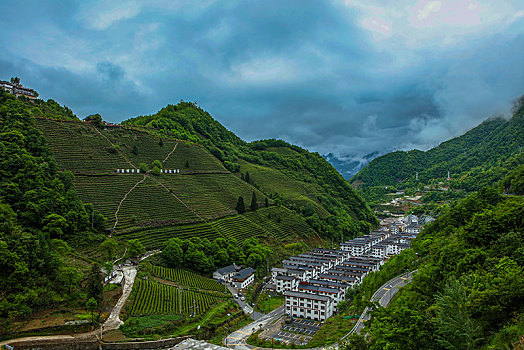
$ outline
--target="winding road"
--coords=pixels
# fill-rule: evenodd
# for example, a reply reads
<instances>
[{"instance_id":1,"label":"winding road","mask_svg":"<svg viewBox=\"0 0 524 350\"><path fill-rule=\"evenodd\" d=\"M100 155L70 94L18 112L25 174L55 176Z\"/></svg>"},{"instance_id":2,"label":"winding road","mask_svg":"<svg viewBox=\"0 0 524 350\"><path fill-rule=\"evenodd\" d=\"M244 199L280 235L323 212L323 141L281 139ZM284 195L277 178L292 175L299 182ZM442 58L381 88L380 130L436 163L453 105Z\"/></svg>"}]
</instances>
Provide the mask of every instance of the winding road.
<instances>
[{"instance_id":1,"label":"winding road","mask_svg":"<svg viewBox=\"0 0 524 350\"><path fill-rule=\"evenodd\" d=\"M284 315L285 307L282 306L277 309L246 326L230 334L223 339L223 343L226 347L237 350L267 350L247 344L247 339L255 332L263 328L268 327ZM399 290L399 288L404 286L412 281L412 276L417 270L400 275L390 280L380 287L373 295L371 299L372 303L376 301L383 307L387 307L392 298ZM353 332L359 333L364 326L364 322L370 319L370 311L367 306L355 325L340 341L344 341ZM338 349L338 344L334 344L326 347L305 349L305 350Z\"/></svg>"}]
</instances>

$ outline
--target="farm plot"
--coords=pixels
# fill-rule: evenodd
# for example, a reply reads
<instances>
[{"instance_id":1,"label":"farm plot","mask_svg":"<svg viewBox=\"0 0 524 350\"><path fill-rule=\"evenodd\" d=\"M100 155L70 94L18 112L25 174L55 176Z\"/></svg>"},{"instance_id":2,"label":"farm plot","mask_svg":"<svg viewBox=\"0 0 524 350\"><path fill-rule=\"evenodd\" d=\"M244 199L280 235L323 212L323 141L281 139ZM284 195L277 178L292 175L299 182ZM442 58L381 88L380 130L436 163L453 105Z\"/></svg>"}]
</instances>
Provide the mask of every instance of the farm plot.
<instances>
[{"instance_id":1,"label":"farm plot","mask_svg":"<svg viewBox=\"0 0 524 350\"><path fill-rule=\"evenodd\" d=\"M114 222L114 214L120 201L133 185L134 185L143 177L139 176L116 175L96 176L85 176L77 175L74 181L74 185L80 199L85 203L92 203L96 210L100 211L107 219L109 228Z\"/></svg>"},{"instance_id":2,"label":"farm plot","mask_svg":"<svg viewBox=\"0 0 524 350\"><path fill-rule=\"evenodd\" d=\"M236 213L235 209L239 196L243 196L246 206L249 206L254 191L260 204L264 202L265 196L258 190L231 174L194 174L188 175L171 177L166 176L158 178L169 188L172 189L174 193L200 215L209 219L230 215Z\"/></svg>"},{"instance_id":3,"label":"farm plot","mask_svg":"<svg viewBox=\"0 0 524 350\"><path fill-rule=\"evenodd\" d=\"M96 131L92 125L85 123L80 123L62 122L44 119L37 119L37 125L44 134L55 157L59 165L60 169L65 169L70 170L76 173L107 174L112 173L118 168L130 168L129 164L107 140Z\"/></svg>"},{"instance_id":4,"label":"farm plot","mask_svg":"<svg viewBox=\"0 0 524 350\"><path fill-rule=\"evenodd\" d=\"M297 180L288 176L279 170L249 163L243 160L239 160L240 170L243 173L247 171L250 173L250 178L267 193L279 193L291 201L296 203L301 206L310 203L314 208L319 217L324 217L329 216L329 212L317 202L317 195L324 193L321 187L318 185Z\"/></svg>"},{"instance_id":5,"label":"farm plot","mask_svg":"<svg viewBox=\"0 0 524 350\"><path fill-rule=\"evenodd\" d=\"M130 232L120 231L116 232L117 237L124 240L139 239L144 246L148 249L161 249L168 240L175 237L183 239L187 239L192 237L207 238L211 240L222 236L215 227L208 223L202 223L200 224L196 224L176 226L157 227L140 229L135 231Z\"/></svg>"},{"instance_id":6,"label":"farm plot","mask_svg":"<svg viewBox=\"0 0 524 350\"><path fill-rule=\"evenodd\" d=\"M273 234L277 238L283 241L291 240L296 235L303 237L308 237L314 233L310 226L299 216L286 208L280 207L270 207L268 208L261 208L253 212L245 212L245 217L252 221L257 223Z\"/></svg>"},{"instance_id":7,"label":"farm plot","mask_svg":"<svg viewBox=\"0 0 524 350\"><path fill-rule=\"evenodd\" d=\"M212 223L225 237L234 238L241 242L245 239L252 237L263 236L270 233L257 224L247 219L243 215L238 215L231 217L223 218Z\"/></svg>"},{"instance_id":8,"label":"farm plot","mask_svg":"<svg viewBox=\"0 0 524 350\"><path fill-rule=\"evenodd\" d=\"M119 223L116 229L124 229L135 226L162 226L187 223L192 223L202 221L194 212L189 209L166 190L151 178L147 178L145 182L136 187L126 198L122 203L119 213Z\"/></svg>"},{"instance_id":9,"label":"farm plot","mask_svg":"<svg viewBox=\"0 0 524 350\"><path fill-rule=\"evenodd\" d=\"M225 299L222 297L217 297L215 294L209 293L184 290L180 291L177 287L170 286L147 280L143 280L137 279L133 287L134 297L133 303L130 309L130 315L135 316L158 314L189 314L194 312L200 314L205 312L218 302ZM196 310L193 309L196 305Z\"/></svg>"},{"instance_id":10,"label":"farm plot","mask_svg":"<svg viewBox=\"0 0 524 350\"><path fill-rule=\"evenodd\" d=\"M225 286L216 282L215 280L210 279L189 271L181 269L175 269L167 268L159 266L151 266L150 270L152 274L161 278L179 283L181 285L188 287L192 287L204 290L217 291L215 292L227 293L227 290Z\"/></svg>"}]
</instances>

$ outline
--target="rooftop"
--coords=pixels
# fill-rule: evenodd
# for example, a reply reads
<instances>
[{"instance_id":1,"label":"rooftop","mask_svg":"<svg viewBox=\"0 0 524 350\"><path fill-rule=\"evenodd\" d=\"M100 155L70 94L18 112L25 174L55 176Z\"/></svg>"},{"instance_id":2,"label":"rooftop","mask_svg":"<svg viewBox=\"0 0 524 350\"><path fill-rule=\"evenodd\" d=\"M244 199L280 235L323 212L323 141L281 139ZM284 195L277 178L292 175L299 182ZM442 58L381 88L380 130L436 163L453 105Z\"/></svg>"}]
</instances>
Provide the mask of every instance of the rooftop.
<instances>
[{"instance_id":1,"label":"rooftop","mask_svg":"<svg viewBox=\"0 0 524 350\"><path fill-rule=\"evenodd\" d=\"M321 301L331 301L330 297L315 295L316 294L311 294L299 292L286 291L285 293L284 291L284 296L289 297L294 297L306 299Z\"/></svg>"},{"instance_id":2,"label":"rooftop","mask_svg":"<svg viewBox=\"0 0 524 350\"><path fill-rule=\"evenodd\" d=\"M234 276L233 277L234 280L242 281L244 280L254 273L255 271L253 268L249 267L248 267L241 270Z\"/></svg>"}]
</instances>

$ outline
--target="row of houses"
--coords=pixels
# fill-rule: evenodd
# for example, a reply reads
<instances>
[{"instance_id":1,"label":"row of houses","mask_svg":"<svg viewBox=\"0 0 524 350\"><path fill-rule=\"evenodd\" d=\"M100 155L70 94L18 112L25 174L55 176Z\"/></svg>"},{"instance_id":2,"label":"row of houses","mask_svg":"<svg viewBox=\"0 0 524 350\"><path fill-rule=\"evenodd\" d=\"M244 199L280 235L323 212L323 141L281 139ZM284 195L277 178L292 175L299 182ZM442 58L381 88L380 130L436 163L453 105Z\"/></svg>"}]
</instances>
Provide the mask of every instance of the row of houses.
<instances>
[{"instance_id":1,"label":"row of houses","mask_svg":"<svg viewBox=\"0 0 524 350\"><path fill-rule=\"evenodd\" d=\"M364 256L353 256L347 251L332 249L316 248L307 252L282 261L282 267L272 269L271 285L268 287L285 296L285 303L286 313L291 316L306 318L319 321L324 321L335 313L337 304L345 299L345 295L348 289L360 283L369 272L378 270L383 262L381 259Z\"/></svg>"},{"instance_id":2,"label":"row of houses","mask_svg":"<svg viewBox=\"0 0 524 350\"><path fill-rule=\"evenodd\" d=\"M11 82L0 80L0 89L1 89L15 95L16 97L22 96L33 100L38 98L38 94L35 90L25 87L20 84L20 80L17 78L13 78Z\"/></svg>"},{"instance_id":3,"label":"row of houses","mask_svg":"<svg viewBox=\"0 0 524 350\"><path fill-rule=\"evenodd\" d=\"M272 269L271 283L269 287L285 296L285 308L287 315L319 321L324 321L336 312L338 303L344 300L347 290L361 283L364 277L372 271L377 271L391 255L395 255L410 247L411 240L416 237L417 233L405 232L406 225L391 225L384 229L367 234L341 244L339 250L333 249L317 248L282 261L282 267Z\"/></svg>"},{"instance_id":4,"label":"row of houses","mask_svg":"<svg viewBox=\"0 0 524 350\"><path fill-rule=\"evenodd\" d=\"M119 173L126 173L130 174L141 173L141 170L139 169L135 169L131 168L133 169L116 169L116 172ZM168 174L176 174L180 173L180 169L160 169L161 173Z\"/></svg>"}]
</instances>

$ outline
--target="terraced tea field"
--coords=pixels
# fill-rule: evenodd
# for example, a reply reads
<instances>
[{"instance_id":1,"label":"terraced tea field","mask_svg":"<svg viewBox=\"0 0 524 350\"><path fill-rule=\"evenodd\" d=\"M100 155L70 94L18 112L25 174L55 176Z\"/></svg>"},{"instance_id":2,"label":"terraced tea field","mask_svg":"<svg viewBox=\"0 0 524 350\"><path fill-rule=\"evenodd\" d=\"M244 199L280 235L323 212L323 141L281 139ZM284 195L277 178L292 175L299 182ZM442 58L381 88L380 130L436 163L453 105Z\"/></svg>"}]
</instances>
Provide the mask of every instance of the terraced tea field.
<instances>
[{"instance_id":1,"label":"terraced tea field","mask_svg":"<svg viewBox=\"0 0 524 350\"><path fill-rule=\"evenodd\" d=\"M317 214L321 217L330 216L326 209L318 203L316 199L317 195L322 194L323 190L317 185L311 183L303 182L293 179L278 170L259 165L249 163L243 160L239 160L240 168L242 173L249 172L250 176L254 183L258 185L267 193L278 193L300 206L310 203L314 208Z\"/></svg>"},{"instance_id":2,"label":"terraced tea field","mask_svg":"<svg viewBox=\"0 0 524 350\"><path fill-rule=\"evenodd\" d=\"M264 203L265 197L262 193L248 184L229 173L230 174L198 174L183 176L163 176L158 179L175 193L183 201L200 215L210 219L235 214L235 209L239 196L243 196L246 207L250 206L252 194L254 191L260 204Z\"/></svg>"},{"instance_id":3,"label":"terraced tea field","mask_svg":"<svg viewBox=\"0 0 524 350\"><path fill-rule=\"evenodd\" d=\"M141 243L148 249L161 249L167 240L175 237L183 239L187 239L194 237L207 238L211 240L221 237L223 237L217 229L211 223L203 223L201 224L197 224L157 227L150 227L128 231L118 231L114 234L120 239L126 240L133 239L140 239Z\"/></svg>"},{"instance_id":4,"label":"terraced tea field","mask_svg":"<svg viewBox=\"0 0 524 350\"><path fill-rule=\"evenodd\" d=\"M217 297L214 293L199 292L184 290L181 291L176 287L171 286L147 280L137 279L133 287L134 299L130 309L130 315L134 316L138 316L158 314L190 314L194 312L197 314L203 313L209 309L215 304L227 298L224 297ZM192 309L196 305L196 310Z\"/></svg>"},{"instance_id":5,"label":"terraced tea field","mask_svg":"<svg viewBox=\"0 0 524 350\"><path fill-rule=\"evenodd\" d=\"M138 238L147 249L162 248L165 242L172 237L187 238L196 237L212 239L226 237L242 240L248 237L266 237L272 235L279 239L288 241L297 235L308 236L311 232L304 220L284 208L262 208L265 201L264 193L225 170L221 162L203 147L189 143L166 138L162 138L129 128L108 128L101 130L88 123L78 122L62 122L45 119L37 119L37 124L44 133L61 169L70 170L75 174L74 185L81 200L91 204L107 218L107 228L115 228L113 235L119 239L126 240ZM311 185L291 180L277 170L256 166L258 171L253 174L256 183L268 185L272 191L278 191L282 187L291 186L290 192L297 191L296 201L312 201L307 195L316 191ZM180 174L163 174L156 176L149 174L117 173L116 169L130 169L142 163L150 164L155 160L161 160L165 169L180 169ZM256 194L260 210L240 215L235 210L239 196L243 196L246 208L250 207L252 192ZM256 167L251 164L243 162L243 166Z\"/></svg>"},{"instance_id":6,"label":"terraced tea field","mask_svg":"<svg viewBox=\"0 0 524 350\"><path fill-rule=\"evenodd\" d=\"M150 266L149 271L154 275L164 279L176 282L181 285L187 287L191 287L196 288L200 290L205 290L214 291L218 292L223 293L227 296L228 291L225 286L216 282L215 280L207 278L189 271L181 269L177 269L167 268L159 266Z\"/></svg>"}]
</instances>

